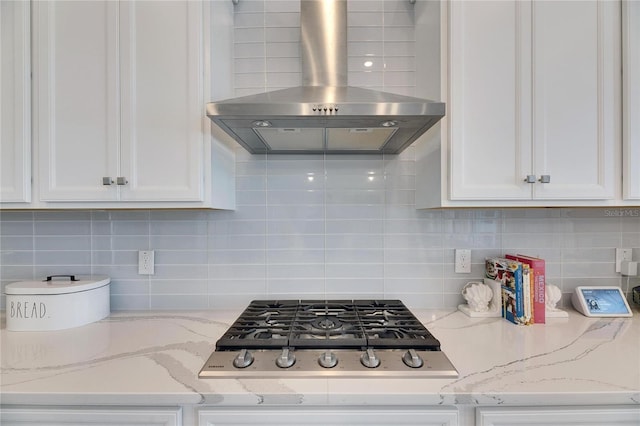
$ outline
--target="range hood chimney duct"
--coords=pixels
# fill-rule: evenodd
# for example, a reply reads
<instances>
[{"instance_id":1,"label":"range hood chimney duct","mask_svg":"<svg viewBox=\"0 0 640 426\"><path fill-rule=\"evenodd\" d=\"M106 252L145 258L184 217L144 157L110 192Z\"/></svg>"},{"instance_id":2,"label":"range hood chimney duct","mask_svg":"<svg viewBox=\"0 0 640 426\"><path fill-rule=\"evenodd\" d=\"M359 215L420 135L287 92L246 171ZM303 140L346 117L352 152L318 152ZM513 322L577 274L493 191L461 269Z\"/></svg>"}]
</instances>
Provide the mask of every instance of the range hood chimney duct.
<instances>
[{"instance_id":1,"label":"range hood chimney duct","mask_svg":"<svg viewBox=\"0 0 640 426\"><path fill-rule=\"evenodd\" d=\"M347 0L300 0L300 17L302 72L302 86L220 101L207 104L207 116L251 153L320 153L347 154L377 153L396 154L402 151L443 117L445 112L445 103L348 86L347 55Z\"/></svg>"},{"instance_id":2,"label":"range hood chimney duct","mask_svg":"<svg viewBox=\"0 0 640 426\"><path fill-rule=\"evenodd\" d=\"M345 0L308 1L302 0L300 5L301 9L301 36L302 82L304 86L347 86L347 7Z\"/></svg>"}]
</instances>

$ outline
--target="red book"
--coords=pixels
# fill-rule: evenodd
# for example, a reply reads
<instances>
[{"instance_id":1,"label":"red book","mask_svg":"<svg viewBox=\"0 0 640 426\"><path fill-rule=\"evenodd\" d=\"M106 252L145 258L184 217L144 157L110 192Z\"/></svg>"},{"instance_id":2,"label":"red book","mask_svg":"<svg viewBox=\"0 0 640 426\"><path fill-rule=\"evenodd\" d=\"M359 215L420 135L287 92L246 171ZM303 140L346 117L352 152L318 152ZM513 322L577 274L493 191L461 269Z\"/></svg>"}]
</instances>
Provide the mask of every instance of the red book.
<instances>
[{"instance_id":1,"label":"red book","mask_svg":"<svg viewBox=\"0 0 640 426\"><path fill-rule=\"evenodd\" d=\"M520 254L514 255L506 254L506 258L518 261L522 263L528 264L533 271L534 294L533 313L533 323L545 323L545 290L546 286L545 269L545 260L540 258Z\"/></svg>"}]
</instances>

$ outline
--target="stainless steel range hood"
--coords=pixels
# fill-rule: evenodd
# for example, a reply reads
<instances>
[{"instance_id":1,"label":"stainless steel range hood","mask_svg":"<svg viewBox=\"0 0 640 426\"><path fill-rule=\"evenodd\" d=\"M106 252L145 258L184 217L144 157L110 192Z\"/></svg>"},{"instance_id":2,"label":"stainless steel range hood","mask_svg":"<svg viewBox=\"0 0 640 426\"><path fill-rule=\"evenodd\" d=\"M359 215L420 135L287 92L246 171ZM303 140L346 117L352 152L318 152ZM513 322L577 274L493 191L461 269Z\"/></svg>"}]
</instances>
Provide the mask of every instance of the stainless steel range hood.
<instances>
[{"instance_id":1,"label":"stainless steel range hood","mask_svg":"<svg viewBox=\"0 0 640 426\"><path fill-rule=\"evenodd\" d=\"M303 86L215 102L207 104L207 116L249 151L253 153L377 153L398 154L443 117L445 113L444 103L383 92L347 86L347 9L346 0L301 0L301 33Z\"/></svg>"}]
</instances>

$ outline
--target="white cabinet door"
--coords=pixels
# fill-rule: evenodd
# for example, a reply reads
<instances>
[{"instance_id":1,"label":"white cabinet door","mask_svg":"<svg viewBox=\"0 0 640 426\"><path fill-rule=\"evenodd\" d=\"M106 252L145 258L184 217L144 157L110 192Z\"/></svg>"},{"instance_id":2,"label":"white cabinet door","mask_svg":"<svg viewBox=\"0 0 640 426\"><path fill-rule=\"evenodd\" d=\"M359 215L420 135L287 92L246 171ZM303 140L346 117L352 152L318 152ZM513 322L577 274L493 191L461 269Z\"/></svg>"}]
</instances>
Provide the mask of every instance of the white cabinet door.
<instances>
[{"instance_id":1,"label":"white cabinet door","mask_svg":"<svg viewBox=\"0 0 640 426\"><path fill-rule=\"evenodd\" d=\"M533 169L536 176L549 175L550 184L533 184L534 199L613 199L616 194L616 181L620 181L616 165L618 160L620 133L619 123L620 117L620 3L608 0L590 1L536 1L532 2L532 55L533 77L532 87L533 105L533 136L534 156Z\"/></svg>"},{"instance_id":2,"label":"white cabinet door","mask_svg":"<svg viewBox=\"0 0 640 426\"><path fill-rule=\"evenodd\" d=\"M624 85L623 91L623 198L627 200L640 200L640 2L632 0L624 0L623 5L623 53L624 57L623 66Z\"/></svg>"},{"instance_id":3,"label":"white cabinet door","mask_svg":"<svg viewBox=\"0 0 640 426\"><path fill-rule=\"evenodd\" d=\"M620 98L619 53L619 3L607 1L452 1L447 3L448 48L447 79L448 116L444 137L448 139L450 200L477 200L515 201L530 200L608 200L616 196L618 174ZM549 184L538 181L544 176L550 176Z\"/></svg>"},{"instance_id":4,"label":"white cabinet door","mask_svg":"<svg viewBox=\"0 0 640 426\"><path fill-rule=\"evenodd\" d=\"M531 174L531 111L530 88L531 71L530 44L530 15L527 3L518 1L491 2L475 1L452 1L448 3L449 9L448 99L447 106L447 119L450 144L450 199L455 200L525 200L531 198L531 187L523 182L524 176Z\"/></svg>"},{"instance_id":5,"label":"white cabinet door","mask_svg":"<svg viewBox=\"0 0 640 426\"><path fill-rule=\"evenodd\" d=\"M117 50L118 4L110 1L75 2L69 1L33 2L34 58L34 69L35 135L39 159L39 181L40 199L46 201L96 201L115 200L118 194L114 187L103 185L103 177L118 177L119 143L118 54Z\"/></svg>"},{"instance_id":6,"label":"white cabinet door","mask_svg":"<svg viewBox=\"0 0 640 426\"><path fill-rule=\"evenodd\" d=\"M328 407L318 408L299 407L291 408L266 408L222 409L204 409L199 411L199 426L221 426L292 425L300 426L313 425L379 425L454 426L458 425L458 411L454 408L447 408L417 409L408 407L404 409L386 409L377 407L336 409Z\"/></svg>"},{"instance_id":7,"label":"white cabinet door","mask_svg":"<svg viewBox=\"0 0 640 426\"><path fill-rule=\"evenodd\" d=\"M121 73L122 95L121 174L127 178L128 185L121 187L121 199L137 201L202 201L203 169L204 115L203 60L203 4L199 1L129 1L120 3Z\"/></svg>"},{"instance_id":8,"label":"white cabinet door","mask_svg":"<svg viewBox=\"0 0 640 426\"><path fill-rule=\"evenodd\" d=\"M537 407L533 408L521 407L498 407L477 408L476 413L476 426L538 426L542 425L557 426L564 425L599 426L603 425L612 426L637 426L640 422L640 409L636 406L627 407L604 406L600 407Z\"/></svg>"},{"instance_id":9,"label":"white cabinet door","mask_svg":"<svg viewBox=\"0 0 640 426\"><path fill-rule=\"evenodd\" d=\"M181 408L69 408L19 408L3 407L0 416L1 424L5 426L32 425L51 425L88 426L93 425L105 426L109 425L118 426L182 426L182 415Z\"/></svg>"},{"instance_id":10,"label":"white cabinet door","mask_svg":"<svg viewBox=\"0 0 640 426\"><path fill-rule=\"evenodd\" d=\"M1 1L0 6L0 165L0 203L25 203L31 201L31 154L30 109L31 105L30 94L30 18L29 3L21 1Z\"/></svg>"},{"instance_id":11,"label":"white cabinet door","mask_svg":"<svg viewBox=\"0 0 640 426\"><path fill-rule=\"evenodd\" d=\"M137 202L142 201L165 202L198 202L204 200L204 113L203 32L204 20L203 3L194 1L121 1L59 2L35 2L37 41L36 47L37 69L36 103L38 107L37 128L40 169L40 199L47 202L99 201Z\"/></svg>"}]
</instances>

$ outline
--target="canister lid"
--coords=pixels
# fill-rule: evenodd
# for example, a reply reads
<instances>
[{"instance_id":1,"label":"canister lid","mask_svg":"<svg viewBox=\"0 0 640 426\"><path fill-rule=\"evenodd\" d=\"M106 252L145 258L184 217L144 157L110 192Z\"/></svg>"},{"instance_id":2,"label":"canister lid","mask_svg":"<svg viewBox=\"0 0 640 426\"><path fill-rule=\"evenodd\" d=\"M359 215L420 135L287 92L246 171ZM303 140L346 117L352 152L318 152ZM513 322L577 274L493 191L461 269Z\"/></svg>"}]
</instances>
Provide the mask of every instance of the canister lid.
<instances>
[{"instance_id":1,"label":"canister lid","mask_svg":"<svg viewBox=\"0 0 640 426\"><path fill-rule=\"evenodd\" d=\"M9 284L5 287L5 294L10 295L40 295L63 294L73 293L95 289L106 285L110 283L110 278L106 276L80 276L66 275L64 276L49 276L47 279L39 281L26 281L16 282Z\"/></svg>"}]
</instances>

